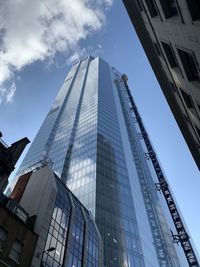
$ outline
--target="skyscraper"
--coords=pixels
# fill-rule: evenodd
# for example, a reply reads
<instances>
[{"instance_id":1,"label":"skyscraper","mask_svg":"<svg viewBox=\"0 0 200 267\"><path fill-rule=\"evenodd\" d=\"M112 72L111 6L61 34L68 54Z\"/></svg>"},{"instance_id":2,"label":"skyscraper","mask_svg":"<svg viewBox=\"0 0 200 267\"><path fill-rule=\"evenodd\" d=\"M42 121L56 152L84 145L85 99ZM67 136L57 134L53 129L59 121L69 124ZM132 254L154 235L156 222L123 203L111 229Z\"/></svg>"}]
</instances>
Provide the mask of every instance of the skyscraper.
<instances>
[{"instance_id":1,"label":"skyscraper","mask_svg":"<svg viewBox=\"0 0 200 267\"><path fill-rule=\"evenodd\" d=\"M183 135L198 167L200 170L200 80L200 71L199 67L200 61L200 52L199 48L200 38L200 0L123 0L125 6L138 36L157 78L163 92Z\"/></svg>"},{"instance_id":2,"label":"skyscraper","mask_svg":"<svg viewBox=\"0 0 200 267\"><path fill-rule=\"evenodd\" d=\"M128 104L125 86L121 78L121 74L100 58L89 57L73 65L39 131L18 171L18 175L28 172L38 161L50 160L55 173L93 214L104 243L105 267L182 267L187 265L181 250L175 246L171 238L170 227L173 231L173 226L164 211L164 206L155 188L155 178L150 166L146 159L144 146L141 141Z\"/></svg>"}]
</instances>

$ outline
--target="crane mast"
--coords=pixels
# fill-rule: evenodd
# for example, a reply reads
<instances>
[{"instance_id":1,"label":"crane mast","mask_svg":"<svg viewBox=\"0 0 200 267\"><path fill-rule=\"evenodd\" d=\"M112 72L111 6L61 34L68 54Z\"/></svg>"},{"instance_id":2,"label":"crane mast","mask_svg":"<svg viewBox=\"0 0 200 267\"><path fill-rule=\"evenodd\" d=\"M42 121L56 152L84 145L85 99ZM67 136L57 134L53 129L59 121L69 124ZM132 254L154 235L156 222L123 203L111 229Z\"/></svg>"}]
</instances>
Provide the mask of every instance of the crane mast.
<instances>
[{"instance_id":1,"label":"crane mast","mask_svg":"<svg viewBox=\"0 0 200 267\"><path fill-rule=\"evenodd\" d=\"M144 126L136 105L130 91L127 81L128 79L124 73L121 78L125 86L126 92L129 99L131 105L130 110L134 113L135 121L138 125L141 131L139 134L142 139L143 139L146 146L148 152L145 154L147 159L151 160L153 166L158 179L158 183L156 183L156 189L162 192L166 201L168 207L177 232L177 235L172 233L173 243L180 243L183 249L185 255L188 261L189 267L199 267L198 261L191 243L189 235L188 235L175 202L171 193L163 172L160 165L150 141L150 140Z\"/></svg>"}]
</instances>

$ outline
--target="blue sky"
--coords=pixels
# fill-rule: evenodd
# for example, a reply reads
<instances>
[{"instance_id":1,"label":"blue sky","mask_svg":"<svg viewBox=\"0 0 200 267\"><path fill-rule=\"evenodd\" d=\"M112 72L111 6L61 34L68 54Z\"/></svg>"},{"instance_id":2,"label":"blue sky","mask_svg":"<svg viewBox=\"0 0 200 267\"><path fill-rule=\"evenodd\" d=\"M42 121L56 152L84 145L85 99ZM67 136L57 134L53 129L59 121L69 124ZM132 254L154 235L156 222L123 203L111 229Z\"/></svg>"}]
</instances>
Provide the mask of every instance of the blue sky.
<instances>
[{"instance_id":1,"label":"blue sky","mask_svg":"<svg viewBox=\"0 0 200 267\"><path fill-rule=\"evenodd\" d=\"M152 141L181 210L197 249L200 247L200 240L199 227L200 215L197 205L200 199L199 194L200 183L199 172L162 93L133 28L123 5L120 0L113 1L109 0L85 1L91 4L90 8L83 5L84 1L73 0L70 9L67 5L64 10L63 6L54 8L55 0L35 0L32 9L32 13L30 17L30 8L25 4L19 9L19 4L27 1L16 1L13 8L12 0L8 0L4 6L6 16L0 20L0 28L5 27L8 38L1 39L0 48L0 70L0 103L0 123L5 141L9 144L25 136L32 141L37 132L59 89L63 82L72 62L80 55L90 54L102 57L122 73L126 73L129 78L129 85ZM61 9L75 14L72 20L68 20L69 14L62 14ZM45 16L42 24L38 23L38 12ZM51 4L47 15L43 9L46 4ZM83 18L82 12L84 8L87 15ZM24 153L16 167L18 167L25 153ZM59 5L65 2L60 0ZM26 16L21 16L24 11Z\"/></svg>"}]
</instances>

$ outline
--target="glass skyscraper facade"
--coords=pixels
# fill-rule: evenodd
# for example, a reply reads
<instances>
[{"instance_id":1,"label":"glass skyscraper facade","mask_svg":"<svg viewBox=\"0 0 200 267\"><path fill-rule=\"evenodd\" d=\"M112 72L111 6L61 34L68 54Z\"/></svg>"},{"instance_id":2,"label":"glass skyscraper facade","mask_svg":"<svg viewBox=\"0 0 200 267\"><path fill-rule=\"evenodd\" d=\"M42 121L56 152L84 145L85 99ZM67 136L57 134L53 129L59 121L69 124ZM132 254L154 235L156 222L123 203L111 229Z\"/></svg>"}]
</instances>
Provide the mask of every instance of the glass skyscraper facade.
<instances>
[{"instance_id":1,"label":"glass skyscraper facade","mask_svg":"<svg viewBox=\"0 0 200 267\"><path fill-rule=\"evenodd\" d=\"M171 240L170 231L172 226L159 195L155 188L155 177L145 157L145 149L138 135L138 130L131 113L124 85L121 79L121 74L100 58L89 57L73 65L39 131L18 171L18 176L30 170L39 161L51 160L54 171L84 205L88 209L92 212L104 243L105 267L180 267L187 266L186 262ZM76 267L76 264L68 267Z\"/></svg>"}]
</instances>

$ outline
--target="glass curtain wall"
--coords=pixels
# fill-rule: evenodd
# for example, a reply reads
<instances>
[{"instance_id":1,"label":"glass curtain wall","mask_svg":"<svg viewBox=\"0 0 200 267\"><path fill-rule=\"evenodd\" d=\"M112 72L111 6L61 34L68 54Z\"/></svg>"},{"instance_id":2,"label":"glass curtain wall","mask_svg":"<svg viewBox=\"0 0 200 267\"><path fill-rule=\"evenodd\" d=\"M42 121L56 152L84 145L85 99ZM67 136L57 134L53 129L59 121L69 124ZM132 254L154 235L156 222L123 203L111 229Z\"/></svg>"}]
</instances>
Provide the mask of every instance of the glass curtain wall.
<instances>
[{"instance_id":1,"label":"glass curtain wall","mask_svg":"<svg viewBox=\"0 0 200 267\"><path fill-rule=\"evenodd\" d=\"M169 227L158 198L153 179L144 155L144 150L141 143L131 115L127 98L120 80L120 74L112 68L103 59L88 57L73 66L66 79L55 101L28 152L19 170L19 175L39 161L49 159L52 163L52 168L58 176L70 189L93 215L103 239L105 260L105 267L180 267L181 265L170 237ZM88 266L94 266L96 251L94 243L92 249L89 240L88 251ZM78 224L78 231L83 227L80 220ZM66 267L73 267L73 257L70 264ZM76 246L82 241L80 237ZM90 232L88 236L95 238ZM76 265L78 266L80 258L78 258ZM94 256L92 253L94 248Z\"/></svg>"}]
</instances>

